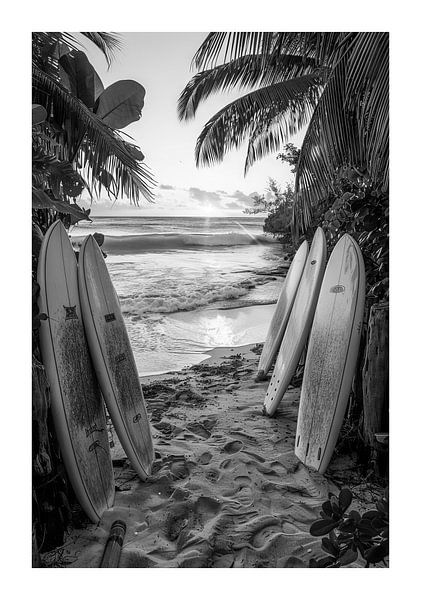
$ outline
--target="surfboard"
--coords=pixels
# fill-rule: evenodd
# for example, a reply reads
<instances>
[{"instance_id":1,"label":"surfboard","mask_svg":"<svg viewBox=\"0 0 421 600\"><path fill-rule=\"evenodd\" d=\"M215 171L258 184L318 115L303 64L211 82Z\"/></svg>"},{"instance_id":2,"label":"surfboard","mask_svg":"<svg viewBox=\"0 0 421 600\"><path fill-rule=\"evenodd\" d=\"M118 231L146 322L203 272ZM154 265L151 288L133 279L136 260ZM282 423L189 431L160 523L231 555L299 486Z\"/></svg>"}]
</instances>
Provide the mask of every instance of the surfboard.
<instances>
[{"instance_id":1,"label":"surfboard","mask_svg":"<svg viewBox=\"0 0 421 600\"><path fill-rule=\"evenodd\" d=\"M38 267L38 282L40 286L39 305L40 312L47 314L47 319L40 323L40 348L50 387L52 415L65 467L76 496L87 516L95 523L99 521L104 511L112 506L114 501L114 480L103 401L90 357L82 320L78 288L76 257L62 222L57 220L48 230L41 245Z\"/></svg>"},{"instance_id":2,"label":"surfboard","mask_svg":"<svg viewBox=\"0 0 421 600\"><path fill-rule=\"evenodd\" d=\"M100 248L92 236L88 236L81 246L79 258L79 290L84 324L92 359L106 404L121 444L134 469L142 480L146 480L151 473L154 456L153 444L149 421L135 361L117 296Z\"/></svg>"},{"instance_id":3,"label":"surfboard","mask_svg":"<svg viewBox=\"0 0 421 600\"><path fill-rule=\"evenodd\" d=\"M296 435L295 452L298 458L306 465L324 473L331 459L344 417L357 361L364 309L365 291L365 271L363 258L357 243L350 235L344 234L336 244L329 260L323 280L310 336L301 393Z\"/></svg>"},{"instance_id":4,"label":"surfboard","mask_svg":"<svg viewBox=\"0 0 421 600\"><path fill-rule=\"evenodd\" d=\"M295 255L283 284L271 322L269 326L267 337L260 357L256 382L265 378L274 361L282 340L300 281L308 253L308 242L304 241L300 246Z\"/></svg>"},{"instance_id":5,"label":"surfboard","mask_svg":"<svg viewBox=\"0 0 421 600\"><path fill-rule=\"evenodd\" d=\"M264 402L264 412L269 416L273 416L294 374L307 340L312 322L326 262L326 242L323 230L319 227L316 231L307 258L285 332L283 337L274 369L266 394Z\"/></svg>"}]
</instances>

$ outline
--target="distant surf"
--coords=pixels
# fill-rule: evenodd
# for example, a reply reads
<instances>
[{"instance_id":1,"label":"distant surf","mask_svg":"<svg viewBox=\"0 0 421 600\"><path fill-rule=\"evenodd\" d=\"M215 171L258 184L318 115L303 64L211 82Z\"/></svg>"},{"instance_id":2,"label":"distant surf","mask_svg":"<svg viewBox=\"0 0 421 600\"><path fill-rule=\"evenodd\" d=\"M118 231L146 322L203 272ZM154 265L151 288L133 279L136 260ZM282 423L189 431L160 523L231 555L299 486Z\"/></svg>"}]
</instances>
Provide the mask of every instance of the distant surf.
<instances>
[{"instance_id":1,"label":"distant surf","mask_svg":"<svg viewBox=\"0 0 421 600\"><path fill-rule=\"evenodd\" d=\"M76 248L88 234L101 233L106 237L102 247L107 255L106 263L119 298L140 373L166 371L196 362L199 355L203 358L203 349L215 346L263 341L265 329L261 315L268 315L279 294L285 272L285 248L270 236L263 234L263 219L254 217L195 218L189 217L142 217L94 217L92 223L79 225L71 231L72 242ZM244 339L240 335L242 329L248 332Z\"/></svg>"},{"instance_id":2,"label":"distant surf","mask_svg":"<svg viewBox=\"0 0 421 600\"><path fill-rule=\"evenodd\" d=\"M205 248L251 245L264 245L276 243L276 240L263 234L255 234L243 232L220 232L216 233L161 233L134 235L128 235L114 236L106 235L103 247L106 252L111 252L115 254L135 254L140 252L175 250L207 247ZM81 244L84 238L78 236L71 239L77 245Z\"/></svg>"}]
</instances>

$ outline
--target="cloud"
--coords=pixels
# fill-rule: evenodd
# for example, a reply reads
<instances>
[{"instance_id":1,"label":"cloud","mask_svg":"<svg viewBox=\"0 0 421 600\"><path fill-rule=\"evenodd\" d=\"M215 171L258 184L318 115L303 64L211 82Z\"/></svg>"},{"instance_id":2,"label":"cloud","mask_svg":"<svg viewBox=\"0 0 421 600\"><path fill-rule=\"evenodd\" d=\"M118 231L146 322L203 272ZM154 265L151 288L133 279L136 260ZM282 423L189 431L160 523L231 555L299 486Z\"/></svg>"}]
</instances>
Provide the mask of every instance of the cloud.
<instances>
[{"instance_id":1,"label":"cloud","mask_svg":"<svg viewBox=\"0 0 421 600\"><path fill-rule=\"evenodd\" d=\"M247 195L239 190L237 190L229 196L237 201L238 208L241 208L250 207L254 205L254 201L252 197L252 194Z\"/></svg>"},{"instance_id":2,"label":"cloud","mask_svg":"<svg viewBox=\"0 0 421 600\"><path fill-rule=\"evenodd\" d=\"M225 208L230 209L242 209L244 206L235 201L232 201L225 204Z\"/></svg>"},{"instance_id":3,"label":"cloud","mask_svg":"<svg viewBox=\"0 0 421 600\"><path fill-rule=\"evenodd\" d=\"M162 184L158 187L161 189L166 190L172 190L177 189L173 186L164 184Z\"/></svg>"},{"instance_id":4,"label":"cloud","mask_svg":"<svg viewBox=\"0 0 421 600\"><path fill-rule=\"evenodd\" d=\"M190 187L188 191L191 198L198 201L202 203L210 203L220 207L221 199L218 193L214 192L211 192L194 187Z\"/></svg>"}]
</instances>

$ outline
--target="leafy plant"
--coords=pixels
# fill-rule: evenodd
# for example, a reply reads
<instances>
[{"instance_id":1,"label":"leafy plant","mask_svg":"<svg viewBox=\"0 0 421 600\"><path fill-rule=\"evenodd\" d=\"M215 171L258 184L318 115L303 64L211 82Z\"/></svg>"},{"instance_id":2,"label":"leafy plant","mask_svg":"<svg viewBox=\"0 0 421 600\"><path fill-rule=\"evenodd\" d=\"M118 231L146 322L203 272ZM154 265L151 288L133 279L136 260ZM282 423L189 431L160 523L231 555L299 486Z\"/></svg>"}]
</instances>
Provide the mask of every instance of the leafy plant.
<instances>
[{"instance_id":1,"label":"leafy plant","mask_svg":"<svg viewBox=\"0 0 421 600\"><path fill-rule=\"evenodd\" d=\"M296 233L306 232L314 213L332 189L331 184L339 169L350 166L364 172L371 182L386 192L388 188L389 144L389 105L388 101L389 71L388 54L389 38L386 32L210 32L194 56L193 62L198 72L186 86L179 99L179 119L193 119L200 104L212 94L237 88L248 92L222 109L205 124L197 140L195 153L197 165L209 165L222 160L227 152L247 141L246 172L253 163L268 154L278 151L281 144L308 124L297 164L295 181L296 201L293 207L293 225Z\"/></svg>"},{"instance_id":2,"label":"leafy plant","mask_svg":"<svg viewBox=\"0 0 421 600\"><path fill-rule=\"evenodd\" d=\"M254 203L253 207L244 210L244 214L258 214L264 212L268 212L263 228L264 231L277 237L283 243L291 243L291 226L292 208L294 197L294 192L291 184L287 183L285 189L282 190L277 182L273 179L269 178L266 196L257 194L253 197Z\"/></svg>"},{"instance_id":3,"label":"leafy plant","mask_svg":"<svg viewBox=\"0 0 421 600\"><path fill-rule=\"evenodd\" d=\"M388 491L386 490L383 497L376 503L376 509L367 511L362 514L355 510L347 512L351 505L353 498L352 492L347 488L343 488L337 496L331 493L328 500L322 504L321 519L316 520L310 527L311 536L322 537L321 549L328 555L322 558L310 560L309 568L340 568L353 563L360 557L366 562L365 567L382 562L386 565L385 559L389 556L389 504Z\"/></svg>"},{"instance_id":4,"label":"leafy plant","mask_svg":"<svg viewBox=\"0 0 421 600\"><path fill-rule=\"evenodd\" d=\"M336 178L332 183L333 191L319 207L318 211L314 215L309 232L319 225L323 228L329 249L332 249L334 245L344 233L348 233L356 239L363 253L366 270L367 286L367 296L373 300L380 301L387 300L389 292L389 220L388 195L352 168L339 170Z\"/></svg>"},{"instance_id":5,"label":"leafy plant","mask_svg":"<svg viewBox=\"0 0 421 600\"><path fill-rule=\"evenodd\" d=\"M71 34L56 32L34 32L33 37L32 70L33 116L32 145L33 149L33 208L35 213L34 217L41 227L48 226L57 213L66 214L66 224L87 218L87 214L76 205L74 199L86 190L92 198L94 191L99 196L103 187L114 197L122 194L128 197L134 204L138 204L140 195L152 201L153 178L143 163L144 155L138 147L124 139L118 130L140 118L146 89L135 81L117 81L105 89L98 75L85 54L76 47L81 44ZM101 32L84 32L83 35L96 45L103 52L109 65L114 51L119 45L119 40L114 35ZM71 205L70 210L66 210L64 204Z\"/></svg>"}]
</instances>

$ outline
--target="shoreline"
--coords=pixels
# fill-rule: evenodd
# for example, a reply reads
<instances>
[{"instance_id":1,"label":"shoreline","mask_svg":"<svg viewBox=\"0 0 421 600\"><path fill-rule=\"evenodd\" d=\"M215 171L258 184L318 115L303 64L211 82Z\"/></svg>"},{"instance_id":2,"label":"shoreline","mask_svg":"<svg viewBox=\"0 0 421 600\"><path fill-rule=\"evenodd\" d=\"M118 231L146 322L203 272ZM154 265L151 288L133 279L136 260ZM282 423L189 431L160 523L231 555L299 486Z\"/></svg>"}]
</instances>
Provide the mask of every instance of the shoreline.
<instances>
[{"instance_id":1,"label":"shoreline","mask_svg":"<svg viewBox=\"0 0 421 600\"><path fill-rule=\"evenodd\" d=\"M266 337L276 303L227 308L200 308L193 311L179 312L166 318L165 331L168 337L169 348L162 347L158 350L150 351L145 350L139 351L133 343L139 378L150 377L156 377L167 374L179 373L184 369L202 363L213 356L214 351L220 347L237 348L239 352L243 346L249 344L262 343ZM170 348L172 341L177 339L182 341L177 343L179 347L174 350Z\"/></svg>"},{"instance_id":2,"label":"shoreline","mask_svg":"<svg viewBox=\"0 0 421 600\"><path fill-rule=\"evenodd\" d=\"M310 472L294 455L294 444L300 389L290 386L275 417L271 419L262 415L262 405L268 382L254 382L262 344L249 344L241 347L219 347L202 363L175 373L141 378L154 438L156 457L152 475L147 482L141 482L131 468L114 433L115 445L112 449L116 488L115 507L105 512L99 526L87 523L70 533L60 555L61 565L51 564L46 566L81 567L98 567L111 524L116 519L125 520L127 527L120 563L120 568L201 567L217 568L258 567L307 567L309 559L322 556L319 539L309 534L310 525L319 517L319 511L329 492L339 492L335 481L355 475L355 460L349 456L339 456L333 462L326 477ZM359 489L363 507L371 507L374 493L364 490L359 480L353 488Z\"/></svg>"},{"instance_id":3,"label":"shoreline","mask_svg":"<svg viewBox=\"0 0 421 600\"><path fill-rule=\"evenodd\" d=\"M147 385L155 381L159 381L173 377L182 376L184 372L201 365L210 365L218 363L218 362L235 354L249 352L251 348L260 345L262 342L258 342L237 346L221 346L213 348L205 352L210 356L197 363L183 367L177 370L167 371L160 373L156 373L139 375L139 379L142 385Z\"/></svg>"}]
</instances>

